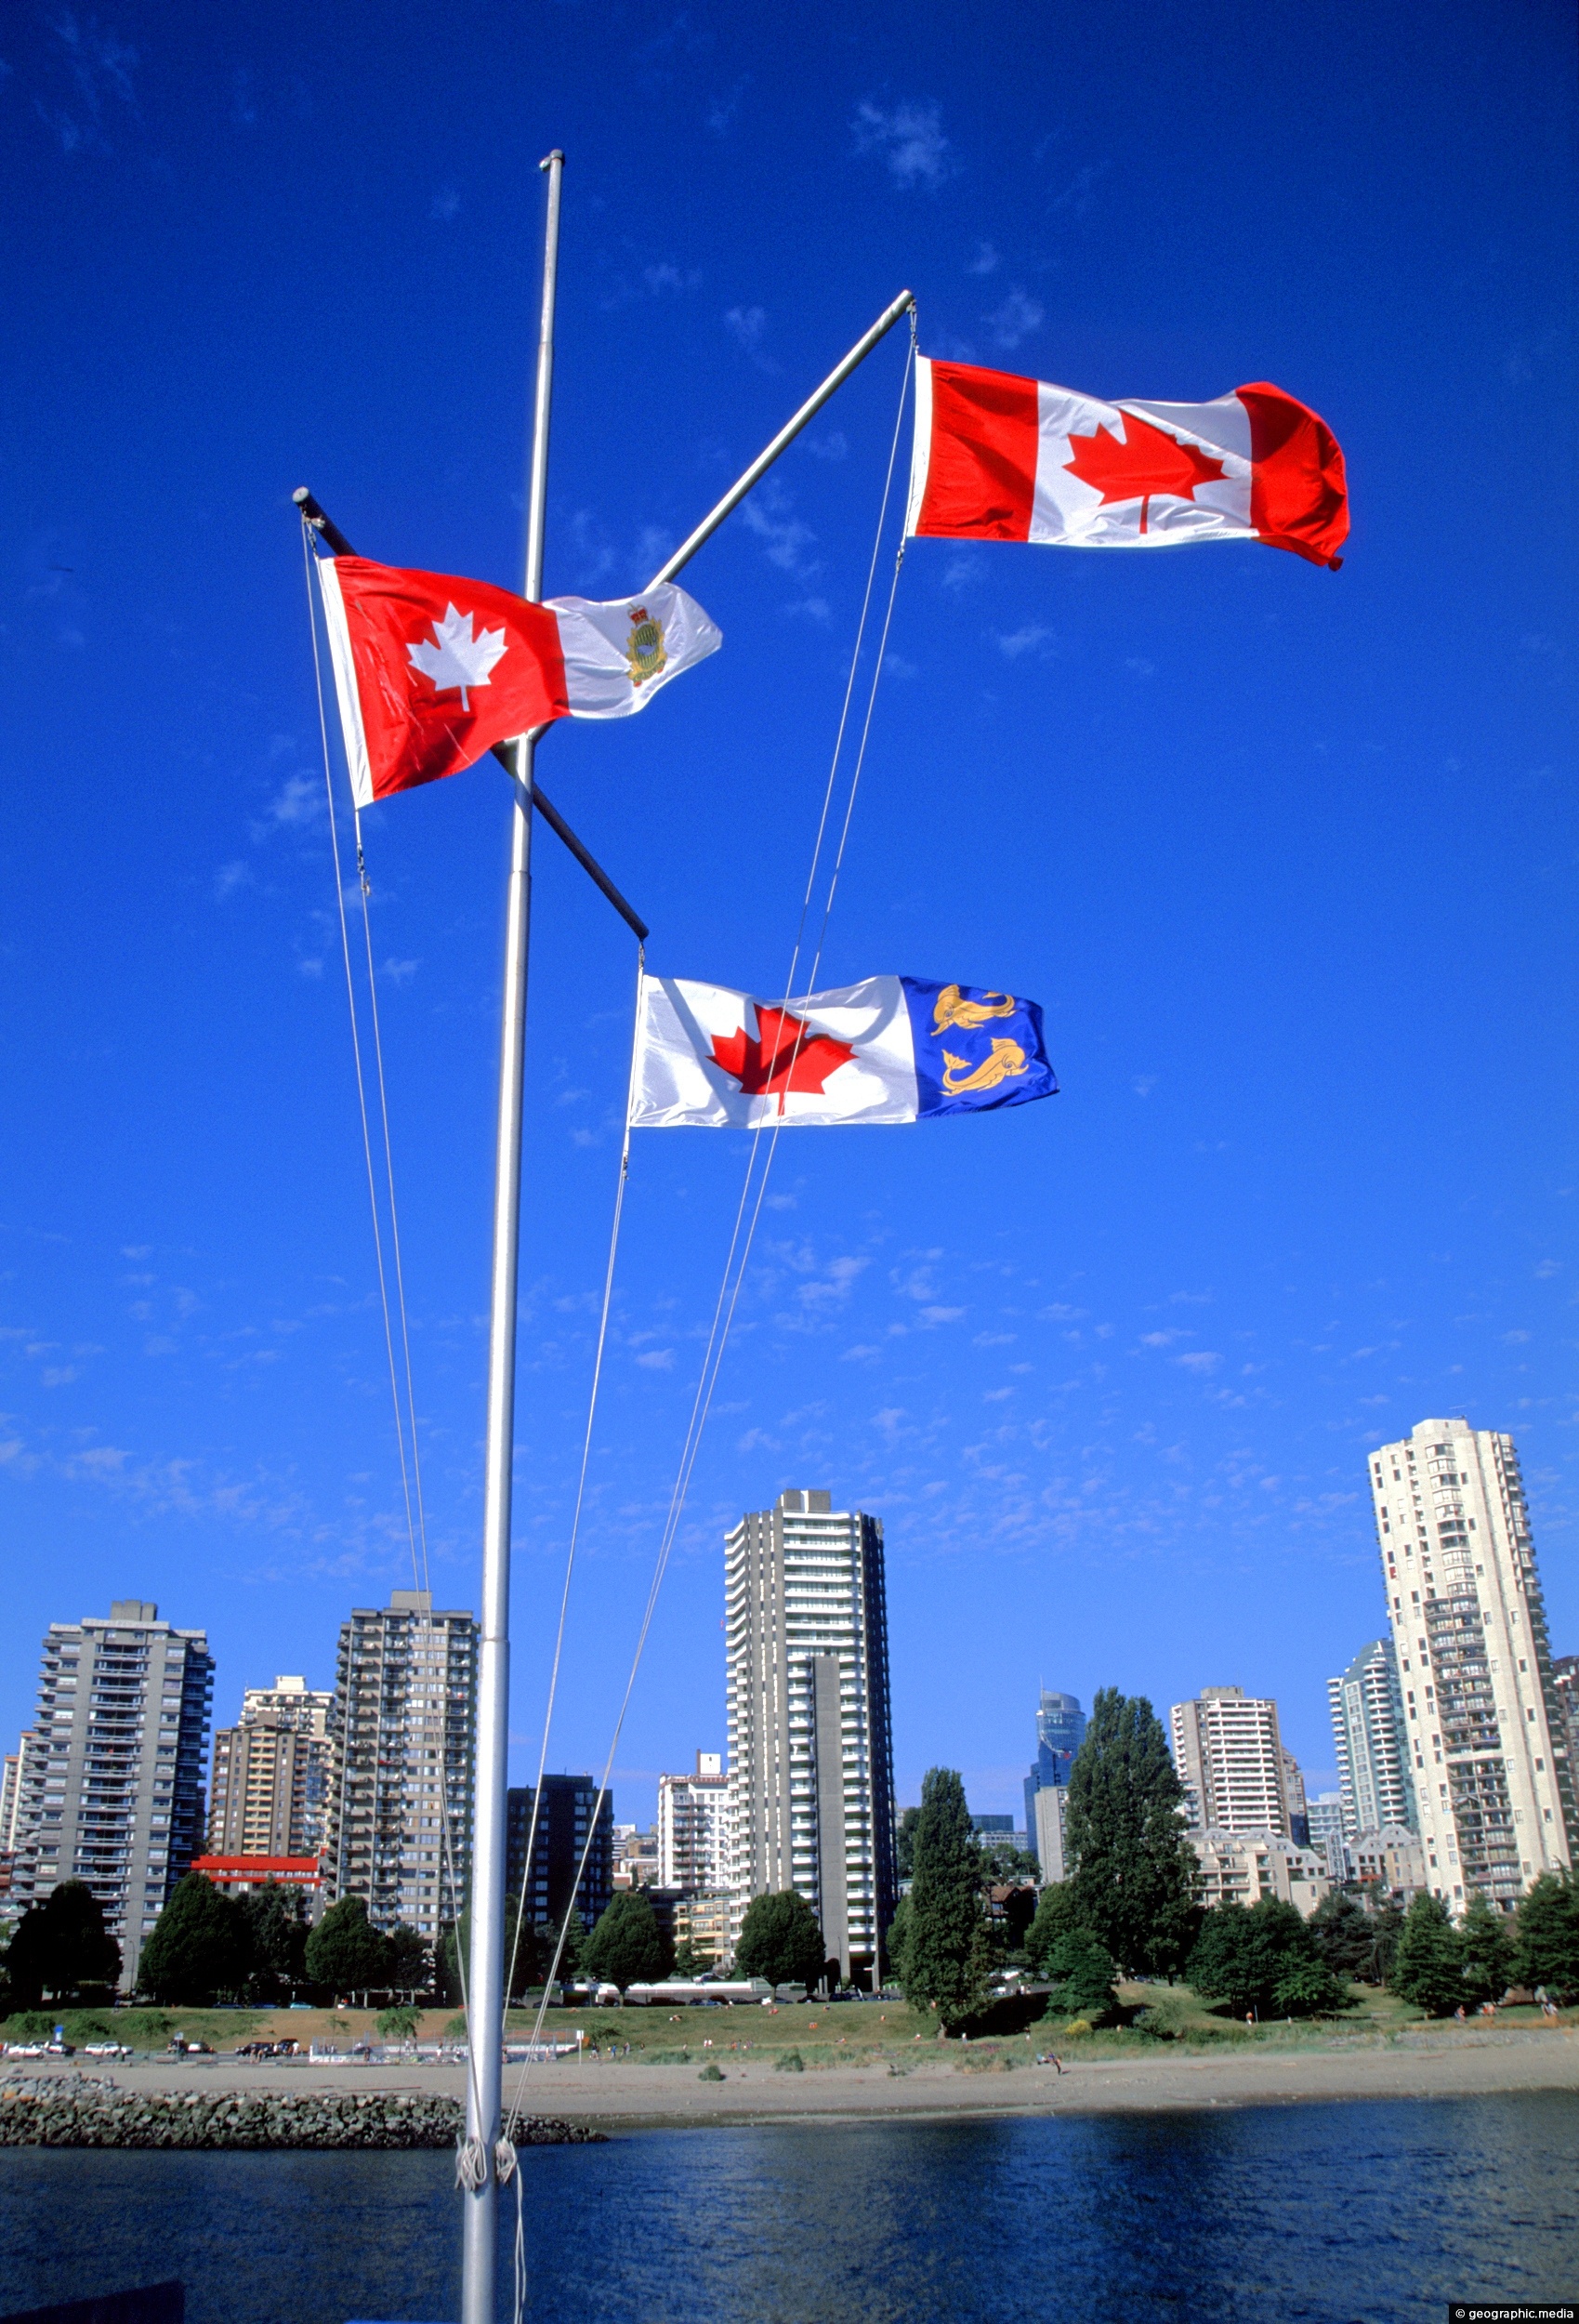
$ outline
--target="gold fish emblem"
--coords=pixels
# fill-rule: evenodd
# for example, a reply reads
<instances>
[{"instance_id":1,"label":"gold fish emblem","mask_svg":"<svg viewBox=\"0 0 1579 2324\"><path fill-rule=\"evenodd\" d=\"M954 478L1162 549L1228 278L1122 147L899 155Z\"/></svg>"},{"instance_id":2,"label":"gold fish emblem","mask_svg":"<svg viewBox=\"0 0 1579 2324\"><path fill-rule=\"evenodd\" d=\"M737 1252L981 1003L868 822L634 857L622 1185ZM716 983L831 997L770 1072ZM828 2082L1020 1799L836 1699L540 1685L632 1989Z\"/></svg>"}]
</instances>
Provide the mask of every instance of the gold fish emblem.
<instances>
[{"instance_id":1,"label":"gold fish emblem","mask_svg":"<svg viewBox=\"0 0 1579 2324\"><path fill-rule=\"evenodd\" d=\"M945 1069L941 1085L947 1093L954 1094L989 1090L1007 1079L1023 1075L1027 1069L1026 1053L1019 1043L1002 1037L992 1039L990 1056L972 1069L968 1062L943 1050ZM987 1011L989 1015L1003 1011Z\"/></svg>"},{"instance_id":2,"label":"gold fish emblem","mask_svg":"<svg viewBox=\"0 0 1579 2324\"><path fill-rule=\"evenodd\" d=\"M629 608L632 627L625 649L625 656L633 687L639 689L642 683L660 675L667 665L662 626L644 606L637 605Z\"/></svg>"},{"instance_id":3,"label":"gold fish emblem","mask_svg":"<svg viewBox=\"0 0 1579 2324\"><path fill-rule=\"evenodd\" d=\"M958 984L945 985L937 997L934 1012L934 1034L941 1033L953 1025L968 1031L992 1019L1007 1016L1014 1012L1017 1005L1014 997L1000 994L990 994L981 1001L966 1000Z\"/></svg>"}]
</instances>

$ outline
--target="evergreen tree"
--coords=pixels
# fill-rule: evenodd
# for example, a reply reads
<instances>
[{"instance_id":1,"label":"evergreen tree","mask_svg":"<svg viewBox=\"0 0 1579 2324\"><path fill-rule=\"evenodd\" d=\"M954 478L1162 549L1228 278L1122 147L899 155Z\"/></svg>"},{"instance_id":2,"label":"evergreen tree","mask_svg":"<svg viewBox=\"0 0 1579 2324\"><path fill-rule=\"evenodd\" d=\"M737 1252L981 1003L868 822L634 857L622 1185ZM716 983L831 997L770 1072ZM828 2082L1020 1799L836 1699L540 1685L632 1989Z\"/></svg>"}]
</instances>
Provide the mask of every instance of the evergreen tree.
<instances>
[{"instance_id":1,"label":"evergreen tree","mask_svg":"<svg viewBox=\"0 0 1579 2324\"><path fill-rule=\"evenodd\" d=\"M309 1978L336 1996L389 1987L392 1948L388 1938L370 1923L364 1899L348 1895L330 1908L308 1936L305 1963Z\"/></svg>"},{"instance_id":2,"label":"evergreen tree","mask_svg":"<svg viewBox=\"0 0 1579 2324\"><path fill-rule=\"evenodd\" d=\"M910 1899L908 1895L900 1899L894 1920L887 1933L883 1949L886 1981L899 1984L901 1989L905 1986L907 1949L910 1922Z\"/></svg>"},{"instance_id":3,"label":"evergreen tree","mask_svg":"<svg viewBox=\"0 0 1579 2324\"><path fill-rule=\"evenodd\" d=\"M901 1812L896 1831L896 1872L898 1880L908 1881L914 1876L914 1845L915 1826L920 1815L919 1806L908 1806Z\"/></svg>"},{"instance_id":4,"label":"evergreen tree","mask_svg":"<svg viewBox=\"0 0 1579 2324\"><path fill-rule=\"evenodd\" d=\"M1404 1921L1403 1908L1393 1896L1383 1895L1370 1906L1370 1915L1373 1925L1372 1954L1370 1964L1363 1974L1369 1983L1387 1986L1389 1982Z\"/></svg>"},{"instance_id":5,"label":"evergreen tree","mask_svg":"<svg viewBox=\"0 0 1579 2324\"><path fill-rule=\"evenodd\" d=\"M678 1978L692 1979L711 1970L714 1964L712 1956L688 1937L676 1945L671 1974Z\"/></svg>"},{"instance_id":6,"label":"evergreen tree","mask_svg":"<svg viewBox=\"0 0 1579 2324\"><path fill-rule=\"evenodd\" d=\"M387 1980L391 1990L413 1995L428 1987L432 1972L432 1957L427 1941L415 1927L401 1922L388 1933L389 1953L387 1965Z\"/></svg>"},{"instance_id":7,"label":"evergreen tree","mask_svg":"<svg viewBox=\"0 0 1579 2324\"><path fill-rule=\"evenodd\" d=\"M1115 1999L1116 1965L1110 1952L1089 1930L1076 1927L1065 1930L1052 1944L1046 1961L1046 1973L1053 1985L1048 2005L1073 2017L1083 2017L1095 2024L1112 2009Z\"/></svg>"},{"instance_id":8,"label":"evergreen tree","mask_svg":"<svg viewBox=\"0 0 1579 2324\"><path fill-rule=\"evenodd\" d=\"M30 1905L16 1927L4 1961L12 2008L38 2008L46 1992L57 2003L103 1998L119 1978L122 1956L118 1943L107 1933L99 1902L86 1882L72 1880L59 1883L45 1900Z\"/></svg>"},{"instance_id":9,"label":"evergreen tree","mask_svg":"<svg viewBox=\"0 0 1579 2324\"><path fill-rule=\"evenodd\" d=\"M1538 1877L1520 1903L1516 1921L1512 1972L1518 1982L1532 1988L1544 1987L1550 1997L1560 2001L1579 1998L1579 1886L1570 1870Z\"/></svg>"},{"instance_id":10,"label":"evergreen tree","mask_svg":"<svg viewBox=\"0 0 1579 2324\"><path fill-rule=\"evenodd\" d=\"M1458 1930L1462 1957L1463 1999L1470 2005L1499 2000L1509 1984L1513 1944L1509 1921L1486 1897L1478 1895L1470 1899Z\"/></svg>"},{"instance_id":11,"label":"evergreen tree","mask_svg":"<svg viewBox=\"0 0 1579 2324\"><path fill-rule=\"evenodd\" d=\"M1429 2015L1448 2015L1467 1998L1463 1974L1463 1944L1443 1902L1423 1891L1415 1896L1404 1918L1388 1982L1392 1991Z\"/></svg>"},{"instance_id":12,"label":"evergreen tree","mask_svg":"<svg viewBox=\"0 0 1579 2324\"><path fill-rule=\"evenodd\" d=\"M137 1974L138 1987L158 2003L207 2007L219 1999L233 1999L243 1991L254 1966L251 1929L242 1901L226 1895L200 1873L189 1872L177 1885L140 1952Z\"/></svg>"},{"instance_id":13,"label":"evergreen tree","mask_svg":"<svg viewBox=\"0 0 1579 2324\"><path fill-rule=\"evenodd\" d=\"M907 2000L937 2011L945 2032L962 2024L983 2009L993 1953L981 1897L982 1860L969 1816L962 1778L953 1770L935 1768L927 1773L916 1827L903 1982Z\"/></svg>"},{"instance_id":14,"label":"evergreen tree","mask_svg":"<svg viewBox=\"0 0 1579 2324\"><path fill-rule=\"evenodd\" d=\"M1083 1923L1098 1934L1125 1973L1177 1974L1199 1927L1197 1862L1178 1814L1184 1797L1160 1723L1146 1697L1125 1698L1115 1687L1098 1690L1086 1736L1071 1770L1065 1843L1074 1866L1072 1882Z\"/></svg>"},{"instance_id":15,"label":"evergreen tree","mask_svg":"<svg viewBox=\"0 0 1579 2324\"><path fill-rule=\"evenodd\" d=\"M591 1975L618 1987L622 1993L633 1983L653 1982L664 1976L673 1961L673 1951L646 1895L638 1888L615 1893L582 1948L582 1964Z\"/></svg>"},{"instance_id":16,"label":"evergreen tree","mask_svg":"<svg viewBox=\"0 0 1579 2324\"><path fill-rule=\"evenodd\" d=\"M245 1925L251 1966L246 1987L246 1999L268 2005L294 2000L296 1987L306 1981L305 1954L309 1929L301 1890L272 1884L238 1900Z\"/></svg>"},{"instance_id":17,"label":"evergreen tree","mask_svg":"<svg viewBox=\"0 0 1579 2324\"><path fill-rule=\"evenodd\" d=\"M1189 1983L1200 1998L1224 2003L1233 2014L1302 2015L1350 2006L1347 1984L1322 1957L1315 1933L1292 1906L1273 1897L1262 1897L1251 1908L1230 1902L1206 1912L1185 1970Z\"/></svg>"},{"instance_id":18,"label":"evergreen tree","mask_svg":"<svg viewBox=\"0 0 1579 2324\"><path fill-rule=\"evenodd\" d=\"M1321 1958L1339 1976L1378 1981L1373 1974L1376 1937L1374 1917L1354 1895L1341 1889L1330 1891L1322 1900L1308 1924Z\"/></svg>"},{"instance_id":19,"label":"evergreen tree","mask_svg":"<svg viewBox=\"0 0 1579 2324\"><path fill-rule=\"evenodd\" d=\"M826 1965L826 1948L822 1933L809 1905L796 1890L760 1895L749 1903L735 1952L735 1970L743 1977L763 1977L770 1985L800 1984L809 1988L822 1980Z\"/></svg>"},{"instance_id":20,"label":"evergreen tree","mask_svg":"<svg viewBox=\"0 0 1579 2324\"><path fill-rule=\"evenodd\" d=\"M1026 1935L1024 1948L1030 1966L1039 1974L1047 1975L1049 1957L1060 1937L1085 1928L1072 1882L1049 1883L1041 1892L1033 1919Z\"/></svg>"}]
</instances>

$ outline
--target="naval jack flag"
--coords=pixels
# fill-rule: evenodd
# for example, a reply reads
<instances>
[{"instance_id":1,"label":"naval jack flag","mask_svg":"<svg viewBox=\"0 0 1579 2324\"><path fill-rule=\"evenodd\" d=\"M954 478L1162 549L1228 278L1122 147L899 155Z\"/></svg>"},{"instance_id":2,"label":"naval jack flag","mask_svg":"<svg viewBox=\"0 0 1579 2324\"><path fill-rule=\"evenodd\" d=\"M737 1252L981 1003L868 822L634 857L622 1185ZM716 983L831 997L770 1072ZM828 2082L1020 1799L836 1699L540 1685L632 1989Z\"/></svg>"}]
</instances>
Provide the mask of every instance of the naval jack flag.
<instances>
[{"instance_id":1,"label":"naval jack flag","mask_svg":"<svg viewBox=\"0 0 1579 2324\"><path fill-rule=\"evenodd\" d=\"M1058 1083L1046 1056L1039 1005L1007 993L903 976L876 976L852 985L776 1003L733 989L696 981L643 976L630 1116L631 1127L740 1127L751 1129L856 1123L899 1123L1023 1103L1057 1093Z\"/></svg>"},{"instance_id":2,"label":"naval jack flag","mask_svg":"<svg viewBox=\"0 0 1579 2324\"><path fill-rule=\"evenodd\" d=\"M357 807L461 771L502 742L559 718L612 719L635 714L675 676L717 649L722 635L698 604L673 584L606 604L571 597L534 604L493 585L341 556L318 564L347 758Z\"/></svg>"}]
</instances>

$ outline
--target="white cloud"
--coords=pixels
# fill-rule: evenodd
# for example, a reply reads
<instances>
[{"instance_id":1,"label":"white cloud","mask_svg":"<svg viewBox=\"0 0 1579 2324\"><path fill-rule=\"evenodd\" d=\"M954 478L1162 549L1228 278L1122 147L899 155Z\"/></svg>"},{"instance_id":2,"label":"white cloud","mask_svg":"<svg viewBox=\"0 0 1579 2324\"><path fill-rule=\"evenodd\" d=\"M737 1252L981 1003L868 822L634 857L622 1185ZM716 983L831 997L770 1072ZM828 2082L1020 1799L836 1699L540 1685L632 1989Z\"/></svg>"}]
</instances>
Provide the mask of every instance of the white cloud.
<instances>
[{"instance_id":1,"label":"white cloud","mask_svg":"<svg viewBox=\"0 0 1579 2324\"><path fill-rule=\"evenodd\" d=\"M748 529L766 544L766 552L771 564L802 579L808 579L821 569L818 561L805 554L817 536L811 528L790 513L792 503L782 486L770 478L755 496L746 498L742 509Z\"/></svg>"},{"instance_id":2,"label":"white cloud","mask_svg":"<svg viewBox=\"0 0 1579 2324\"><path fill-rule=\"evenodd\" d=\"M1004 657L1011 661L1019 659L1029 654L1037 654L1042 659L1041 651L1054 636L1054 631L1042 625L1030 622L1012 633L996 633L996 643Z\"/></svg>"},{"instance_id":3,"label":"white cloud","mask_svg":"<svg viewBox=\"0 0 1579 2324\"><path fill-rule=\"evenodd\" d=\"M675 1361L675 1352L671 1349L645 1351L636 1358L638 1365L654 1370L666 1370L672 1368Z\"/></svg>"},{"instance_id":4,"label":"white cloud","mask_svg":"<svg viewBox=\"0 0 1579 2324\"><path fill-rule=\"evenodd\" d=\"M971 276L986 276L994 272L1000 263L999 255L991 241L979 241L976 257L966 271Z\"/></svg>"},{"instance_id":5,"label":"white cloud","mask_svg":"<svg viewBox=\"0 0 1579 2324\"><path fill-rule=\"evenodd\" d=\"M766 310L759 305L735 307L725 313L723 320L726 327L741 348L759 368L770 374L776 374L780 366L762 352L761 345L767 326Z\"/></svg>"},{"instance_id":6,"label":"white cloud","mask_svg":"<svg viewBox=\"0 0 1579 2324\"><path fill-rule=\"evenodd\" d=\"M1007 350L1016 350L1026 337L1040 327L1045 319L1044 309L1016 285L1010 289L999 306L982 319L988 324L995 346Z\"/></svg>"},{"instance_id":7,"label":"white cloud","mask_svg":"<svg viewBox=\"0 0 1579 2324\"><path fill-rule=\"evenodd\" d=\"M881 152L896 185L907 189L920 184L936 189L957 172L951 143L941 128L941 107L936 100L902 101L886 110L866 99L859 107L852 125L858 152Z\"/></svg>"},{"instance_id":8,"label":"white cloud","mask_svg":"<svg viewBox=\"0 0 1579 2324\"><path fill-rule=\"evenodd\" d=\"M1179 1354L1172 1359L1178 1366L1201 1375L1208 1374L1217 1368L1222 1358L1215 1352L1198 1351Z\"/></svg>"}]
</instances>

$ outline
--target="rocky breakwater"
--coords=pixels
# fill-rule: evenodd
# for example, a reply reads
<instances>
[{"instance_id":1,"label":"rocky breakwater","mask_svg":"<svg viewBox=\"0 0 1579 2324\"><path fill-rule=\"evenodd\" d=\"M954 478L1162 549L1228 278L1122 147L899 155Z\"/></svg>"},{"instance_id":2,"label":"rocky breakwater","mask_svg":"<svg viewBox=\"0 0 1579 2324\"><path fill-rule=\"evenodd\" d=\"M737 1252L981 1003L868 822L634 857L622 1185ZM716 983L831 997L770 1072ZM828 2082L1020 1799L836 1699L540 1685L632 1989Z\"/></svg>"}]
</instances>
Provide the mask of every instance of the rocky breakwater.
<instances>
[{"instance_id":1,"label":"rocky breakwater","mask_svg":"<svg viewBox=\"0 0 1579 2324\"><path fill-rule=\"evenodd\" d=\"M453 2147L465 2122L459 2101L438 2094L258 2092L136 2093L104 2080L74 2074L0 2081L0 2146L220 2149L400 2149ZM559 2119L533 2117L518 2122L514 2143L522 2145L597 2142L602 2134Z\"/></svg>"}]
</instances>

